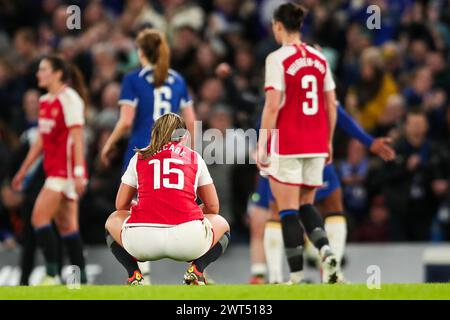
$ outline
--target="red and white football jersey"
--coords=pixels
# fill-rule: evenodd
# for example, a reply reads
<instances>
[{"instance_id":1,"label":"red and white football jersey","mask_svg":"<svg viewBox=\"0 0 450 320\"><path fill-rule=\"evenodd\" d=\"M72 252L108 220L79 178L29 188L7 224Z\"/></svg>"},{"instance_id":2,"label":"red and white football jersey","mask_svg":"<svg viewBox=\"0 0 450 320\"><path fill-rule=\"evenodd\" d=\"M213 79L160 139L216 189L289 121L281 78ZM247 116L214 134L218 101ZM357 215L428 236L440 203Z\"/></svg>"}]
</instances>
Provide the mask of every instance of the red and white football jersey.
<instances>
[{"instance_id":1,"label":"red and white football jersey","mask_svg":"<svg viewBox=\"0 0 450 320\"><path fill-rule=\"evenodd\" d=\"M58 94L54 95L49 93L44 95L40 98L40 107L38 124L43 143L43 152L44 158L43 165L47 177L61 177L68 178L73 177L74 161L74 145L69 133L69 129L78 126L84 126L84 102L77 92L66 85Z\"/></svg>"},{"instance_id":2,"label":"red and white football jersey","mask_svg":"<svg viewBox=\"0 0 450 320\"><path fill-rule=\"evenodd\" d=\"M154 224L175 225L195 220L203 220L204 216L202 211L196 202L196 193L197 187L213 183L211 177L204 161L198 153L177 142L170 142L151 158L144 159L137 154L133 156L122 178L122 183L126 184L137 189L138 201L136 205L131 208L131 216L126 223L141 224Z\"/></svg>"},{"instance_id":3,"label":"red and white football jersey","mask_svg":"<svg viewBox=\"0 0 450 320\"><path fill-rule=\"evenodd\" d=\"M326 157L328 153L328 145L329 129L325 103L324 92L335 89L335 85L325 57L317 50L305 44L298 45L286 45L273 52L266 58L265 77L265 91L275 89L283 92L283 98L275 127L278 129L278 137L271 137L270 153L282 156L315 157ZM278 145L274 142L278 141Z\"/></svg>"}]
</instances>

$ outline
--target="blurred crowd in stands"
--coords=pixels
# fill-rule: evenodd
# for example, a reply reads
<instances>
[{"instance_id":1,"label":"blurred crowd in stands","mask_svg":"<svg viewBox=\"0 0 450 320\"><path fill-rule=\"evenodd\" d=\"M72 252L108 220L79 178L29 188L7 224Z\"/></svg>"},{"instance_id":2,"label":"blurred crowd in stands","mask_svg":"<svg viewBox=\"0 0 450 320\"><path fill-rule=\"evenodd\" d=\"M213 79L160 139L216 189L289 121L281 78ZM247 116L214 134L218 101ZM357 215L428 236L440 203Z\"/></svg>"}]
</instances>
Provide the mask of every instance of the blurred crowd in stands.
<instances>
[{"instance_id":1,"label":"blurred crowd in stands","mask_svg":"<svg viewBox=\"0 0 450 320\"><path fill-rule=\"evenodd\" d=\"M87 113L86 133L90 181L87 192L80 204L80 224L84 241L89 244L104 243L104 222L114 207L114 201L120 178L122 159L120 152L111 168L103 168L99 160L99 152L118 118L118 101L121 79L125 73L139 66L134 41L137 31L146 26L165 31L171 46L171 66L185 77L194 100L197 119L203 121L203 129L257 128L264 101L263 81L265 56L278 47L271 36L271 15L279 0L24 0L0 0L0 239L5 247L11 247L21 240L25 219L29 219L28 193L36 193L40 185L19 194L11 190L10 181L28 145L36 135L40 91L37 87L35 75L41 55L55 51L81 68L89 87L90 101ZM349 240L359 242L412 241L450 241L450 11L450 1L376 0L299 0L309 11L302 29L304 42L320 45L332 68L337 86L337 96L346 109L371 135L392 137L397 154L396 162L385 163L375 158L357 141L348 138L338 130L335 139L335 162L343 185L345 206L349 222ZM248 232L246 212L248 200L255 187L257 172L255 165L217 165L209 166L221 198L222 214L232 221L232 229L244 239ZM66 25L68 5L78 5L81 9L81 29L69 30ZM368 29L367 21L371 14L366 10L369 5L376 5L380 12L380 29ZM217 73L217 66L224 61L232 67L228 72Z\"/></svg>"}]
</instances>

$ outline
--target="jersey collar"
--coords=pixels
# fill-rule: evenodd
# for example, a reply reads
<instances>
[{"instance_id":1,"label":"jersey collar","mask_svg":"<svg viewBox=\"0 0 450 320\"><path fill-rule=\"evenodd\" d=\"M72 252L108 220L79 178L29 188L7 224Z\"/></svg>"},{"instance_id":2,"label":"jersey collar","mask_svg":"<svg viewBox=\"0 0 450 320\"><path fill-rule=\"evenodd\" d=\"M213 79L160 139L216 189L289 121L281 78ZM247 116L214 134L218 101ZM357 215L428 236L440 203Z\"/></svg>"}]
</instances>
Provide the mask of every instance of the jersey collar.
<instances>
[{"instance_id":1,"label":"jersey collar","mask_svg":"<svg viewBox=\"0 0 450 320\"><path fill-rule=\"evenodd\" d=\"M67 84L64 84L57 92L53 94L49 92L47 93L49 98L49 100L53 101L54 99L68 87Z\"/></svg>"},{"instance_id":2,"label":"jersey collar","mask_svg":"<svg viewBox=\"0 0 450 320\"><path fill-rule=\"evenodd\" d=\"M145 75L148 71L152 71L154 68L154 66L152 65L146 65L148 66L143 67L139 73L139 77L141 77Z\"/></svg>"}]
</instances>

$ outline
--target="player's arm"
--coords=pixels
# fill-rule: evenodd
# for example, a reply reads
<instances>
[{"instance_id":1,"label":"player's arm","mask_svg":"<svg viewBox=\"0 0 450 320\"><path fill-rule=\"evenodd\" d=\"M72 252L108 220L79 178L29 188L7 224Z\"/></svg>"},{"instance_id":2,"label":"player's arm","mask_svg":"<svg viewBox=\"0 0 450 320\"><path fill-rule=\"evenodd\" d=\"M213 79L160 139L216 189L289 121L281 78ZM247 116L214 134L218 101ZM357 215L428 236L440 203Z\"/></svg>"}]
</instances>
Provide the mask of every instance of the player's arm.
<instances>
[{"instance_id":1,"label":"player's arm","mask_svg":"<svg viewBox=\"0 0 450 320\"><path fill-rule=\"evenodd\" d=\"M204 160L197 153L198 168L199 172L197 172L198 178L197 185L198 183L197 192L198 197L202 200L202 204L200 206L204 214L218 214L220 206L219 205L219 201L217 193L208 169Z\"/></svg>"},{"instance_id":2,"label":"player's arm","mask_svg":"<svg viewBox=\"0 0 450 320\"><path fill-rule=\"evenodd\" d=\"M121 105L119 119L115 126L113 131L109 137L102 150L101 155L101 159L104 165L109 165L109 157L115 146L118 141L129 133L132 127L134 120L136 111L134 106L127 104Z\"/></svg>"},{"instance_id":3,"label":"player's arm","mask_svg":"<svg viewBox=\"0 0 450 320\"><path fill-rule=\"evenodd\" d=\"M374 138L358 125L354 119L350 116L340 104L338 104L338 108L337 127L342 130L351 137L356 139L368 148L373 144Z\"/></svg>"},{"instance_id":4,"label":"player's arm","mask_svg":"<svg viewBox=\"0 0 450 320\"><path fill-rule=\"evenodd\" d=\"M129 133L132 127L134 120L139 97L137 90L135 90L133 74L130 74L125 76L122 82L122 86L119 101L118 103L120 107L120 114L119 119L112 133L105 144L101 152L101 160L105 167L109 165L110 156L117 142L123 137Z\"/></svg>"},{"instance_id":5,"label":"player's arm","mask_svg":"<svg viewBox=\"0 0 450 320\"><path fill-rule=\"evenodd\" d=\"M335 100L336 102L336 97L335 92L334 90L330 90L325 92L325 98L327 113L329 125L329 132L330 142L332 142L336 125L337 119L337 110Z\"/></svg>"},{"instance_id":6,"label":"player's arm","mask_svg":"<svg viewBox=\"0 0 450 320\"><path fill-rule=\"evenodd\" d=\"M332 162L333 156L333 141L337 118L337 114L336 97L335 90L336 86L334 81L332 75L329 65L326 62L326 73L324 79L324 90L325 106L328 120L329 134L329 155L327 160L327 164L328 163Z\"/></svg>"},{"instance_id":7,"label":"player's arm","mask_svg":"<svg viewBox=\"0 0 450 320\"><path fill-rule=\"evenodd\" d=\"M265 66L265 102L262 114L260 131L257 148L257 162L259 166L267 165L267 160L265 154L267 143L271 130L275 128L284 89L284 73L282 64L279 62L274 54L270 54L266 59Z\"/></svg>"},{"instance_id":8,"label":"player's arm","mask_svg":"<svg viewBox=\"0 0 450 320\"><path fill-rule=\"evenodd\" d=\"M329 152L328 163L332 162L333 156L333 149L332 145L337 118L336 98L334 89L332 90L326 91L324 92L325 96L325 100L327 116L328 120L329 132Z\"/></svg>"},{"instance_id":9,"label":"player's arm","mask_svg":"<svg viewBox=\"0 0 450 320\"><path fill-rule=\"evenodd\" d=\"M42 138L40 134L39 134L35 142L31 145L29 150L20 168L14 177L12 183L12 188L16 191L20 191L22 184L24 178L25 178L26 174L30 167L38 158L42 152Z\"/></svg>"},{"instance_id":10,"label":"player's arm","mask_svg":"<svg viewBox=\"0 0 450 320\"><path fill-rule=\"evenodd\" d=\"M77 194L80 195L84 193L86 185L86 176L84 162L84 143L83 130L83 126L74 126L69 129L69 134L73 142L74 146L74 161L75 167L74 165L75 186Z\"/></svg>"},{"instance_id":11,"label":"player's arm","mask_svg":"<svg viewBox=\"0 0 450 320\"><path fill-rule=\"evenodd\" d=\"M116 197L115 205L117 210L129 210L133 204L133 199L137 192L138 179L137 172L137 154L135 154L130 160L128 164L127 168L123 175L121 179L121 183Z\"/></svg>"},{"instance_id":12,"label":"player's arm","mask_svg":"<svg viewBox=\"0 0 450 320\"><path fill-rule=\"evenodd\" d=\"M282 98L282 91L274 89L270 89L266 91L265 99L265 103L262 114L261 126L260 131L258 145L258 151L257 160L260 165L264 165L265 160L266 160L264 155L266 148L268 139L270 135L271 130L276 127L276 121L278 116L280 103Z\"/></svg>"},{"instance_id":13,"label":"player's arm","mask_svg":"<svg viewBox=\"0 0 450 320\"><path fill-rule=\"evenodd\" d=\"M134 196L135 196L137 191L136 188L135 188L124 183L121 183L117 194L115 203L116 209L117 210L130 210Z\"/></svg>"},{"instance_id":14,"label":"player's arm","mask_svg":"<svg viewBox=\"0 0 450 320\"><path fill-rule=\"evenodd\" d=\"M213 183L205 185L204 185L197 188L197 193L199 197L202 201L202 203L200 206L203 212L203 214L218 214L219 212L219 208L220 208L218 196L216 190L216 189Z\"/></svg>"},{"instance_id":15,"label":"player's arm","mask_svg":"<svg viewBox=\"0 0 450 320\"><path fill-rule=\"evenodd\" d=\"M395 157L395 153L394 149L389 146L391 139L386 137L374 138L369 134L362 128L356 122L345 110L341 105L338 105L338 109L337 126L350 136L356 139L370 149L370 151L377 155L384 160L387 161L393 160Z\"/></svg>"}]
</instances>

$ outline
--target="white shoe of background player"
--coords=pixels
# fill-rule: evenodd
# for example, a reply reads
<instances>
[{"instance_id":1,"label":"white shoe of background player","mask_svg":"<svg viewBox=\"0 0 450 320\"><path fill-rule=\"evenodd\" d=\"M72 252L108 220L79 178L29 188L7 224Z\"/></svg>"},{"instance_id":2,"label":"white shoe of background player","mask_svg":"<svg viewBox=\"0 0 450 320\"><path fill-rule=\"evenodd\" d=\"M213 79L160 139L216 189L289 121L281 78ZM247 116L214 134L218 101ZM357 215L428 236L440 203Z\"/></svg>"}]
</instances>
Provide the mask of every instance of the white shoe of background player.
<instances>
[{"instance_id":1,"label":"white shoe of background player","mask_svg":"<svg viewBox=\"0 0 450 320\"><path fill-rule=\"evenodd\" d=\"M322 258L322 282L324 283L333 284L338 282L339 265L336 257L332 252L328 250L324 254Z\"/></svg>"}]
</instances>

